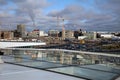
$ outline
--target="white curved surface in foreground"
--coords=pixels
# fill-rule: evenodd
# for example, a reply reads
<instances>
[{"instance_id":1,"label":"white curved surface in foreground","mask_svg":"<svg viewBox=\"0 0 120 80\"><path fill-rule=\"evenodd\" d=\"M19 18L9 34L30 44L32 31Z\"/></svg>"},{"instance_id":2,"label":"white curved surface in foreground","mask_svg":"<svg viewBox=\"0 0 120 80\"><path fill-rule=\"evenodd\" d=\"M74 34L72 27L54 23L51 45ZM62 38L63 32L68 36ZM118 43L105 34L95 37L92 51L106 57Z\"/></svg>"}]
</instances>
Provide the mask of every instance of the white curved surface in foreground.
<instances>
[{"instance_id":1,"label":"white curved surface in foreground","mask_svg":"<svg viewBox=\"0 0 120 80\"><path fill-rule=\"evenodd\" d=\"M15 47L27 46L31 46L42 45L46 45L46 43L44 42L0 42L0 48L4 48Z\"/></svg>"}]
</instances>

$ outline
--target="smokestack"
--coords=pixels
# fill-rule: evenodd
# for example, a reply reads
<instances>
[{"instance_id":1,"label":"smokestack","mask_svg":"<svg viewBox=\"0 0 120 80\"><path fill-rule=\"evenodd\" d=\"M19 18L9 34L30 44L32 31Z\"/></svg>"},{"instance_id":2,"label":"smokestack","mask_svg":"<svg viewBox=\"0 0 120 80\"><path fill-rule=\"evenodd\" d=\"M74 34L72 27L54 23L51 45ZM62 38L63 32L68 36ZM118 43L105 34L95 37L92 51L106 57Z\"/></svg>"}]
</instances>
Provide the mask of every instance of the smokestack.
<instances>
[{"instance_id":1,"label":"smokestack","mask_svg":"<svg viewBox=\"0 0 120 80\"><path fill-rule=\"evenodd\" d=\"M29 15L34 27L36 27L35 20L35 15L33 9L27 7L26 10L27 8L28 15Z\"/></svg>"},{"instance_id":2,"label":"smokestack","mask_svg":"<svg viewBox=\"0 0 120 80\"><path fill-rule=\"evenodd\" d=\"M65 33L64 22L64 17L63 19L62 22L63 20L62 31L62 38L65 39Z\"/></svg>"}]
</instances>

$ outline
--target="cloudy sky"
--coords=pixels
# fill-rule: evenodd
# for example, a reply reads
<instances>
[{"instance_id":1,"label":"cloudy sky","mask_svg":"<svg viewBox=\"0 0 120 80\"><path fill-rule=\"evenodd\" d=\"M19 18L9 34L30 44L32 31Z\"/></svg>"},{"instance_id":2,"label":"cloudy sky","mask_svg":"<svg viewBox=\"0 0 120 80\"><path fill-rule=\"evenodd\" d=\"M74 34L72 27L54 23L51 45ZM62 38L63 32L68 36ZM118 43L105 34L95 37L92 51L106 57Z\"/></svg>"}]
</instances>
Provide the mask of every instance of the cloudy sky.
<instances>
[{"instance_id":1,"label":"cloudy sky","mask_svg":"<svg viewBox=\"0 0 120 80\"><path fill-rule=\"evenodd\" d=\"M81 28L82 30L93 31L120 31L120 0L0 0L0 29L7 30L9 30L16 29L16 25L19 24L25 24L28 31L30 31L34 29L38 29L48 31L46 30L54 29L61 30L63 22L62 21L64 17L65 30L77 30ZM59 25L56 24L59 23Z\"/></svg>"}]
</instances>

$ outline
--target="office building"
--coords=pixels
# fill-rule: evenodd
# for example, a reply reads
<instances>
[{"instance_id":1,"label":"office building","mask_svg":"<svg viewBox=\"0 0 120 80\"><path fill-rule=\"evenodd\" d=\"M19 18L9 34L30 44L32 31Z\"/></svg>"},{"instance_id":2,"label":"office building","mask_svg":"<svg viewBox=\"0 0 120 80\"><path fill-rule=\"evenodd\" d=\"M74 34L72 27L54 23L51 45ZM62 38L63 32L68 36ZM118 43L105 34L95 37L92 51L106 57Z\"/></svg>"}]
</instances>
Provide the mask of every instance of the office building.
<instances>
[{"instance_id":1,"label":"office building","mask_svg":"<svg viewBox=\"0 0 120 80\"><path fill-rule=\"evenodd\" d=\"M49 36L54 37L58 37L59 31L57 30L49 30L48 33Z\"/></svg>"},{"instance_id":2,"label":"office building","mask_svg":"<svg viewBox=\"0 0 120 80\"><path fill-rule=\"evenodd\" d=\"M17 32L21 33L20 34L20 37L25 37L25 25L21 24L19 25L17 25Z\"/></svg>"},{"instance_id":3,"label":"office building","mask_svg":"<svg viewBox=\"0 0 120 80\"><path fill-rule=\"evenodd\" d=\"M40 31L39 29L34 29L32 32L28 33L28 37L37 37L35 38L40 37L45 36L45 35L44 31Z\"/></svg>"},{"instance_id":4,"label":"office building","mask_svg":"<svg viewBox=\"0 0 120 80\"><path fill-rule=\"evenodd\" d=\"M1 31L0 34L0 39L13 39L14 38L13 33L14 32L8 31Z\"/></svg>"},{"instance_id":5,"label":"office building","mask_svg":"<svg viewBox=\"0 0 120 80\"><path fill-rule=\"evenodd\" d=\"M85 35L83 36L87 36L87 40L88 39L94 40L93 39L95 40L97 37L97 33L95 32L88 32L83 34Z\"/></svg>"}]
</instances>

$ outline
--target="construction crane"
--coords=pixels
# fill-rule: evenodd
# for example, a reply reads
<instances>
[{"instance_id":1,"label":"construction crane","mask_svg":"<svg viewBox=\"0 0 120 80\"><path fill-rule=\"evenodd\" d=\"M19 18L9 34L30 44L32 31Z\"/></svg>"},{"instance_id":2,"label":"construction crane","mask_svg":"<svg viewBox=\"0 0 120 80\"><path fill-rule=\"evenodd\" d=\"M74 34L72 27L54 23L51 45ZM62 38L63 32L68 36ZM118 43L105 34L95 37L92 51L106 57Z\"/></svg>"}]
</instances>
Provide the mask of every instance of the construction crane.
<instances>
[{"instance_id":1,"label":"construction crane","mask_svg":"<svg viewBox=\"0 0 120 80\"><path fill-rule=\"evenodd\" d=\"M57 15L57 27L59 27L59 17ZM57 39L58 37L58 32L57 34Z\"/></svg>"}]
</instances>

